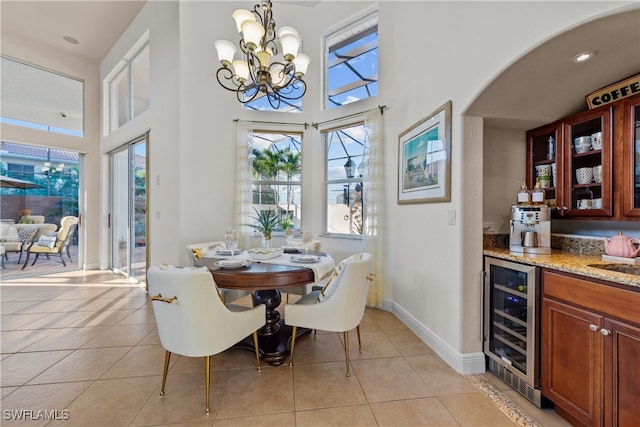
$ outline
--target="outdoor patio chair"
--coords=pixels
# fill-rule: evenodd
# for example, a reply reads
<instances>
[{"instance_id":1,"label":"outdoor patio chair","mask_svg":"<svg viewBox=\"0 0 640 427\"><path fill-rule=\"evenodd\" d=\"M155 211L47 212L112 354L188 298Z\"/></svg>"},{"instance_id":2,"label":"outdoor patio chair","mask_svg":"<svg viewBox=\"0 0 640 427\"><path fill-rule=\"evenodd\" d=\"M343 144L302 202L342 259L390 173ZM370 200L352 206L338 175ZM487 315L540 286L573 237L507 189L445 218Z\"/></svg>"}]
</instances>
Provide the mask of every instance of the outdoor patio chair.
<instances>
[{"instance_id":1,"label":"outdoor patio chair","mask_svg":"<svg viewBox=\"0 0 640 427\"><path fill-rule=\"evenodd\" d=\"M63 265L66 267L66 263L63 255L65 250L70 261L73 262L69 249L70 242L77 228L78 218L74 216L66 216L61 219L60 230L52 235L42 235L37 241L33 241L28 248L25 262L21 269L23 269L27 266L31 254L34 253L35 257L31 265L35 264L40 254L45 254L49 260L49 254L58 254Z\"/></svg>"}]
</instances>

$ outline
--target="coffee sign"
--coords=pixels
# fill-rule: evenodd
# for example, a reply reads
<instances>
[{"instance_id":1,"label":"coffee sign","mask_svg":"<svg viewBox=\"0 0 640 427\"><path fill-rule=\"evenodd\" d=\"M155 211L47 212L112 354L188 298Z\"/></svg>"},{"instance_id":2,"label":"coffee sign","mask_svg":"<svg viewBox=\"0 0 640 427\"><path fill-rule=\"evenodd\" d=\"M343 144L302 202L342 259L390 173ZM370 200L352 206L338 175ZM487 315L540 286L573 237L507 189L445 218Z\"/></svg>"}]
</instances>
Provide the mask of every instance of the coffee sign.
<instances>
[{"instance_id":1,"label":"coffee sign","mask_svg":"<svg viewBox=\"0 0 640 427\"><path fill-rule=\"evenodd\" d=\"M586 96L587 104L588 102L589 109L593 109L640 93L640 74L598 90Z\"/></svg>"}]
</instances>

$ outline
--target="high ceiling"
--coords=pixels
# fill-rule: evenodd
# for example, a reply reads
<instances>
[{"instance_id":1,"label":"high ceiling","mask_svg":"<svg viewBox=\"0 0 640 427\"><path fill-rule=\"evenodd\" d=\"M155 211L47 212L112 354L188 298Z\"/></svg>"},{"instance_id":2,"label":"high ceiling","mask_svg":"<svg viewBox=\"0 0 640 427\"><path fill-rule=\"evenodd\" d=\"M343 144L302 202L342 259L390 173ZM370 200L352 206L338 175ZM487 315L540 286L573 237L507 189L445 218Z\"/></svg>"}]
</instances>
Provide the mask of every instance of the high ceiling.
<instances>
[{"instance_id":1,"label":"high ceiling","mask_svg":"<svg viewBox=\"0 0 640 427\"><path fill-rule=\"evenodd\" d=\"M141 9L145 2L136 0L102 1L13 1L1 0L0 5L2 35L9 34L35 42L79 56L100 62ZM80 43L72 44L64 40L65 36L71 37Z\"/></svg>"},{"instance_id":2,"label":"high ceiling","mask_svg":"<svg viewBox=\"0 0 640 427\"><path fill-rule=\"evenodd\" d=\"M487 86L465 113L485 117L489 126L528 129L585 109L584 96L595 90L640 72L640 8L599 19L576 27L545 42L510 65ZM110 1L22 1L2 0L0 6L2 35L10 34L99 62L105 57L111 47L144 5L144 1L132 0ZM596 50L597 56L585 64L573 64L569 59L582 50ZM320 1L286 1L281 2L311 7ZM63 39L64 35L74 37L80 44L71 44Z\"/></svg>"}]
</instances>

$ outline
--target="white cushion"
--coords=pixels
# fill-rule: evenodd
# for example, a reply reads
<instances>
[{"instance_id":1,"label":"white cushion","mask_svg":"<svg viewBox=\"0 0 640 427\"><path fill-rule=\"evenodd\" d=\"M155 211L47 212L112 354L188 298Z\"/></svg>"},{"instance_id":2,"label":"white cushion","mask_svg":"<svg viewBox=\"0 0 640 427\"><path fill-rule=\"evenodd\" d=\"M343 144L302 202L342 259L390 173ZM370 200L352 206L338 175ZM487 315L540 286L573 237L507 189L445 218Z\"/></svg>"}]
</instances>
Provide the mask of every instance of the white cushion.
<instances>
[{"instance_id":1,"label":"white cushion","mask_svg":"<svg viewBox=\"0 0 640 427\"><path fill-rule=\"evenodd\" d=\"M36 244L39 246L43 246L48 247L52 250L57 241L57 233L53 232L52 232L42 236L41 235Z\"/></svg>"},{"instance_id":2,"label":"white cushion","mask_svg":"<svg viewBox=\"0 0 640 427\"><path fill-rule=\"evenodd\" d=\"M17 227L16 227L12 225L7 226L3 223L0 229L0 239L2 239L2 241L9 241L11 242L20 241L19 235L18 234Z\"/></svg>"},{"instance_id":3,"label":"white cushion","mask_svg":"<svg viewBox=\"0 0 640 427\"><path fill-rule=\"evenodd\" d=\"M337 285L340 281L339 279L344 269L346 263L352 260L362 260L362 253L359 253L352 255L339 263L325 283L323 288L318 295L318 301L320 302L329 298L337 289Z\"/></svg>"}]
</instances>

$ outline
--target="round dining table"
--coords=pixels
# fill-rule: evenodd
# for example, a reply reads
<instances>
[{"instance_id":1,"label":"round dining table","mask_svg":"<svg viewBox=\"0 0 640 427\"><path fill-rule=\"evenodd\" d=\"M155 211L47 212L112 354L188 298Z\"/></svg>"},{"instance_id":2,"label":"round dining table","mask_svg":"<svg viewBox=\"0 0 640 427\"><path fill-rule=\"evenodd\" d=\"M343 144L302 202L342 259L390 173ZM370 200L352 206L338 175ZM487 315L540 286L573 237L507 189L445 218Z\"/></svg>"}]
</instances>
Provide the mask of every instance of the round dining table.
<instances>
[{"instance_id":1,"label":"round dining table","mask_svg":"<svg viewBox=\"0 0 640 427\"><path fill-rule=\"evenodd\" d=\"M216 264L220 259L202 257L196 261L196 265L209 268L219 288L252 291L252 305L266 304L266 324L258 330L259 353L261 358L268 363L276 366L282 364L290 354L290 340L293 329L285 324L277 309L281 303L281 290L300 286L315 282L315 278L313 270L302 265L297 266L253 261L248 267L232 269L221 268ZM254 351L253 337L249 337L236 345ZM296 337L310 333L310 329L298 328ZM328 256L324 253L308 251L319 256Z\"/></svg>"}]
</instances>

